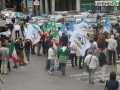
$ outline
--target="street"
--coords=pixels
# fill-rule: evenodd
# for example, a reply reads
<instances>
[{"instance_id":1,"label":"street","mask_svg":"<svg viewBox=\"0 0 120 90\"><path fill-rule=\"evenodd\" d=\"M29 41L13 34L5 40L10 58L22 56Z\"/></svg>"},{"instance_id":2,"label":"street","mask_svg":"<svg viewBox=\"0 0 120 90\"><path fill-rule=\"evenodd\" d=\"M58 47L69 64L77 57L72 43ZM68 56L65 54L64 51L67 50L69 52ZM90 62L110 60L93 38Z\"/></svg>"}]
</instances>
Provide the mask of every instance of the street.
<instances>
[{"instance_id":1,"label":"street","mask_svg":"<svg viewBox=\"0 0 120 90\"><path fill-rule=\"evenodd\" d=\"M12 60L10 60L11 64L11 73L10 71L8 75L0 75L1 78L4 82L4 84L1 84L0 82L0 86L1 90L104 90L105 86L105 83L101 84L99 83L100 77L100 69L98 65L97 64L97 69L95 75L95 83L94 85L90 85L88 82L88 75L86 71L86 68L82 69L78 69L78 67L72 68L71 63L70 65L70 60L68 60L67 68L66 72L66 76L62 76L60 71L55 70L54 75L49 75L49 74L45 69L47 57L43 55L41 56L34 55L30 54L30 63L24 66L20 66L17 68L13 68L14 65ZM112 66L107 66L106 75L106 80L110 79L109 78L109 73L112 71L116 71L116 65L110 65ZM5 21L4 20L0 20L0 26L4 24ZM120 76L117 76L117 79L120 83ZM13 30L13 37L13 39L15 35ZM56 68L58 67L58 63L57 62ZM25 60L26 62L26 56L24 56ZM42 54L42 51L41 52Z\"/></svg>"}]
</instances>

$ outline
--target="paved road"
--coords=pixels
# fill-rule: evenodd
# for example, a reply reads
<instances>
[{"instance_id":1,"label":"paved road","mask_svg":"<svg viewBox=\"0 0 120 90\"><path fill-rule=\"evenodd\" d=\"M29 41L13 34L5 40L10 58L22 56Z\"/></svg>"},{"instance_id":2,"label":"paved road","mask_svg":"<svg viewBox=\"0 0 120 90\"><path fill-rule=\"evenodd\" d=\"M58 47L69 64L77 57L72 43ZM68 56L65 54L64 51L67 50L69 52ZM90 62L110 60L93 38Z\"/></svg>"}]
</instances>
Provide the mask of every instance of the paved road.
<instances>
[{"instance_id":1,"label":"paved road","mask_svg":"<svg viewBox=\"0 0 120 90\"><path fill-rule=\"evenodd\" d=\"M67 76L63 76L61 75L61 71L56 71L55 70L54 75L49 75L47 71L44 69L46 64L46 59L48 59L44 56L42 56L30 55L30 63L25 66L20 66L16 69L12 68L13 66L13 62L11 59L11 72L9 72L9 75L1 75L1 77L5 83L2 85L1 83L0 86L1 90L104 90L104 85L106 84L99 84L98 81L100 78L100 69L98 66L95 76L95 85L90 85L88 82L88 74L86 72L85 68L82 70L78 69L78 67L74 68L71 67L69 59L68 61L67 68L66 72ZM113 66L108 66L107 68L106 79L108 79L109 73L116 70L116 66L115 65ZM118 76L117 78L120 80L120 79ZM58 65L57 63L56 68ZM14 32L13 35L14 37ZM25 59L26 61L26 56Z\"/></svg>"}]
</instances>

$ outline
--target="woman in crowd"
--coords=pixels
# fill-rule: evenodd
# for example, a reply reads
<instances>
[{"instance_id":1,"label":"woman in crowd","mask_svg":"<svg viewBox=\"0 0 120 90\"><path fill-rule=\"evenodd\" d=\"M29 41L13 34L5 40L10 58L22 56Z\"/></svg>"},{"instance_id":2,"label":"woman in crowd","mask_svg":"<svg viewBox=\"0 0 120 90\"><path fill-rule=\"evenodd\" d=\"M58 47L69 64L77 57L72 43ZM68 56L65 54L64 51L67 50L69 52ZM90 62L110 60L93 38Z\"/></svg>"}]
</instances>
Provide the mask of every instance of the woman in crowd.
<instances>
[{"instance_id":1,"label":"woman in crowd","mask_svg":"<svg viewBox=\"0 0 120 90\"><path fill-rule=\"evenodd\" d=\"M119 86L119 83L116 79L116 73L115 72L111 72L110 74L110 78L109 76L110 80L107 80L106 83L105 90L118 90Z\"/></svg>"}]
</instances>

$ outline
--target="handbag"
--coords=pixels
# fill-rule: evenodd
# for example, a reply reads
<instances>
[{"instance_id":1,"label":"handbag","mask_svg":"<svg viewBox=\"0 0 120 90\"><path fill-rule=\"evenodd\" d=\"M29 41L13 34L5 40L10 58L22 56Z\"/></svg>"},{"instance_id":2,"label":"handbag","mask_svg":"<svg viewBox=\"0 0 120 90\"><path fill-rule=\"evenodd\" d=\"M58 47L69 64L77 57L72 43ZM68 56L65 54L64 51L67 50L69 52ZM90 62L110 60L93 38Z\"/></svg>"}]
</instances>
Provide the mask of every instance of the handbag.
<instances>
[{"instance_id":1,"label":"handbag","mask_svg":"<svg viewBox=\"0 0 120 90\"><path fill-rule=\"evenodd\" d=\"M86 71L89 72L89 66L93 55L92 55L89 62L89 65L86 65Z\"/></svg>"}]
</instances>

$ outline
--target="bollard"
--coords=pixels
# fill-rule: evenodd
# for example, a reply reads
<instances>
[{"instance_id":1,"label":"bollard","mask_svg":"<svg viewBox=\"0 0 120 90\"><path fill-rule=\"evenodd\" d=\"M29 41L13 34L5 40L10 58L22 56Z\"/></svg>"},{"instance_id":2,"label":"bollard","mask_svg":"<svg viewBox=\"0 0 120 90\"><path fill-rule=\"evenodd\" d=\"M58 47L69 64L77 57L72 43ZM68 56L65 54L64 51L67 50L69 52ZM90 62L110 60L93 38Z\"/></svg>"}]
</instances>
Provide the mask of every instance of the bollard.
<instances>
[{"instance_id":1,"label":"bollard","mask_svg":"<svg viewBox=\"0 0 120 90\"><path fill-rule=\"evenodd\" d=\"M116 61L117 67L117 73L120 74L120 60L118 61Z\"/></svg>"}]
</instances>

